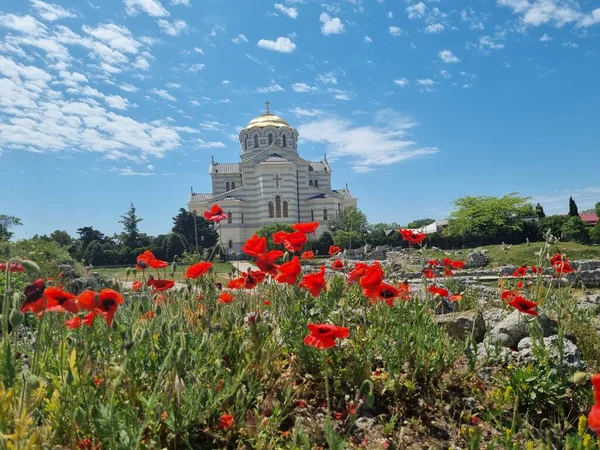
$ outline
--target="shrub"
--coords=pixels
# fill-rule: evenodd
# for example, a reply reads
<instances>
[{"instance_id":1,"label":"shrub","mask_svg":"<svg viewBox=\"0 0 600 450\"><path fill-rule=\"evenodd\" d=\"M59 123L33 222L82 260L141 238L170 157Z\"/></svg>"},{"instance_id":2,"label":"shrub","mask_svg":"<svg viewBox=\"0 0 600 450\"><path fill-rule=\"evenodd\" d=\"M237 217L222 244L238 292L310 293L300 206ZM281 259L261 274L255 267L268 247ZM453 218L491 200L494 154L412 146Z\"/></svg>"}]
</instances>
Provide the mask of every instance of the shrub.
<instances>
[{"instance_id":1,"label":"shrub","mask_svg":"<svg viewBox=\"0 0 600 450\"><path fill-rule=\"evenodd\" d=\"M585 244L589 243L589 239L590 239L587 228L585 224L579 216L573 216L568 218L566 222L562 225L561 229L562 239L569 241L573 241Z\"/></svg>"}]
</instances>

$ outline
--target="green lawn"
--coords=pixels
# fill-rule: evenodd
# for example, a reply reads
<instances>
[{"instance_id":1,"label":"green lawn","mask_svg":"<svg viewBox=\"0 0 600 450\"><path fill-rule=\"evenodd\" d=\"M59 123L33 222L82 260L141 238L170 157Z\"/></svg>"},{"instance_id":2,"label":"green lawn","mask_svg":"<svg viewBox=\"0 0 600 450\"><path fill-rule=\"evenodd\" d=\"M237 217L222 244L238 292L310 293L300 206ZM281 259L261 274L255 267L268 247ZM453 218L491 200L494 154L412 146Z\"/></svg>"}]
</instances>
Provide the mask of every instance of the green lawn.
<instances>
[{"instance_id":1,"label":"green lawn","mask_svg":"<svg viewBox=\"0 0 600 450\"><path fill-rule=\"evenodd\" d=\"M127 268L123 267L121 268L92 268L90 272L97 272L104 278L111 279L118 276L123 282L127 277L126 272ZM215 262L213 264L213 268L218 275L226 274L232 270L232 263ZM181 266L177 268L172 280L179 281L183 280L186 267ZM166 271L166 276L161 269L159 272L161 277L171 278L170 266ZM132 270L128 279L131 280L136 273L135 266L132 266ZM156 277L156 270L149 270L147 274L152 274Z\"/></svg>"},{"instance_id":2,"label":"green lawn","mask_svg":"<svg viewBox=\"0 0 600 450\"><path fill-rule=\"evenodd\" d=\"M494 245L479 247L488 250L486 254L490 257L492 266L513 265L537 265L540 257L536 254L545 243L537 242L529 245L525 244L507 246L503 249L501 245ZM600 259L600 246L589 246L571 242L561 242L551 247L551 253L562 252L571 260ZM448 256L442 251L436 251L429 249L424 251L428 258L442 258ZM471 249L463 249L461 255L451 257L462 260L466 258Z\"/></svg>"}]
</instances>

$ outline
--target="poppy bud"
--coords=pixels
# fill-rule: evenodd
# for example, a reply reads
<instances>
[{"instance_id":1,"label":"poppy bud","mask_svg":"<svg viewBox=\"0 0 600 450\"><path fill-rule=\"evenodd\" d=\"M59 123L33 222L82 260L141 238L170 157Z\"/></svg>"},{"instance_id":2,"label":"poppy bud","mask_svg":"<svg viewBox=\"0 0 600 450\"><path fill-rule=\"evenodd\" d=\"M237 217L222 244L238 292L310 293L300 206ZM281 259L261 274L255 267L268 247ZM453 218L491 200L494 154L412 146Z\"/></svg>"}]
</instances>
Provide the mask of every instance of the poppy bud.
<instances>
[{"instance_id":1,"label":"poppy bud","mask_svg":"<svg viewBox=\"0 0 600 450\"><path fill-rule=\"evenodd\" d=\"M41 384L41 383L40 379L36 376L34 375L30 375L27 379L27 384L29 388L34 390L39 388Z\"/></svg>"},{"instance_id":2,"label":"poppy bud","mask_svg":"<svg viewBox=\"0 0 600 450\"><path fill-rule=\"evenodd\" d=\"M574 373L573 375L571 379L571 380L574 384L581 385L587 382L589 378L589 374L584 372L578 372Z\"/></svg>"},{"instance_id":3,"label":"poppy bud","mask_svg":"<svg viewBox=\"0 0 600 450\"><path fill-rule=\"evenodd\" d=\"M171 270L174 274L176 272L177 268L177 263L174 261L171 266Z\"/></svg>"},{"instance_id":4,"label":"poppy bud","mask_svg":"<svg viewBox=\"0 0 600 450\"><path fill-rule=\"evenodd\" d=\"M366 397L366 404L368 407L372 407L374 403L375 398L373 392L371 391L370 390Z\"/></svg>"},{"instance_id":5,"label":"poppy bud","mask_svg":"<svg viewBox=\"0 0 600 450\"><path fill-rule=\"evenodd\" d=\"M130 267L127 267L125 272L127 277L128 276L131 274L132 270Z\"/></svg>"},{"instance_id":6,"label":"poppy bud","mask_svg":"<svg viewBox=\"0 0 600 450\"><path fill-rule=\"evenodd\" d=\"M10 313L9 318L10 325L13 327L16 327L22 324L24 320L24 314L20 311L16 309L12 309Z\"/></svg>"},{"instance_id":7,"label":"poppy bud","mask_svg":"<svg viewBox=\"0 0 600 450\"><path fill-rule=\"evenodd\" d=\"M286 252L283 256L282 260L283 260L284 263L289 262L290 258L290 256L289 252Z\"/></svg>"},{"instance_id":8,"label":"poppy bud","mask_svg":"<svg viewBox=\"0 0 600 450\"><path fill-rule=\"evenodd\" d=\"M41 272L40 268L37 263L34 262L30 260L23 260L22 263L23 267L25 268L27 272L37 274Z\"/></svg>"},{"instance_id":9,"label":"poppy bud","mask_svg":"<svg viewBox=\"0 0 600 450\"><path fill-rule=\"evenodd\" d=\"M77 407L75 411L75 417L74 417L76 424L80 427L82 427L84 423L86 414L85 415L85 411L80 407Z\"/></svg>"},{"instance_id":10,"label":"poppy bud","mask_svg":"<svg viewBox=\"0 0 600 450\"><path fill-rule=\"evenodd\" d=\"M74 380L74 376L70 368L69 369L65 380L68 386L72 384Z\"/></svg>"}]
</instances>

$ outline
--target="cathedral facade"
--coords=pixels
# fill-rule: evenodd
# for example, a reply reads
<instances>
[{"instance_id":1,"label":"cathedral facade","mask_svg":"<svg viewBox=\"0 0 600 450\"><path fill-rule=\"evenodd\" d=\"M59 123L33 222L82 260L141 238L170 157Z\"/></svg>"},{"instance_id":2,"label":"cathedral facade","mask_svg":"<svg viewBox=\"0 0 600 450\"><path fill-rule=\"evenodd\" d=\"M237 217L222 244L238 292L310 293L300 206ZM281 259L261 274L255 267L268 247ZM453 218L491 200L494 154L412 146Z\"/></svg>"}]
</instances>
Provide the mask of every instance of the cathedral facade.
<instances>
[{"instance_id":1,"label":"cathedral facade","mask_svg":"<svg viewBox=\"0 0 600 450\"><path fill-rule=\"evenodd\" d=\"M325 155L323 161L309 161L298 156L298 132L279 116L270 113L267 101L267 112L249 122L239 135L242 161L233 163L218 163L213 159L208 169L212 180L212 193L199 193L191 192L187 209L200 215L217 203L228 217L221 222L221 240L230 250L238 252L245 241L264 225L279 222L289 223L319 221L320 225L316 232L316 239L328 228L328 221L349 206L356 206L357 199L352 196L347 185L344 189L332 189L331 182L332 170Z\"/></svg>"}]
</instances>

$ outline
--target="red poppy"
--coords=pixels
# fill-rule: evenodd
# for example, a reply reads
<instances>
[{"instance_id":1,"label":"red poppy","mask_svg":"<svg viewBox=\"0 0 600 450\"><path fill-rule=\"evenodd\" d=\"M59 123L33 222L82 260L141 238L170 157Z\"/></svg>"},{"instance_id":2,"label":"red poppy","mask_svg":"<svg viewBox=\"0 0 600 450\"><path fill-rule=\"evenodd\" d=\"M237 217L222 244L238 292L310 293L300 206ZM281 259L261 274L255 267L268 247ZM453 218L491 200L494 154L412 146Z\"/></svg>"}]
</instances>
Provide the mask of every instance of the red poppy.
<instances>
[{"instance_id":1,"label":"red poppy","mask_svg":"<svg viewBox=\"0 0 600 450\"><path fill-rule=\"evenodd\" d=\"M227 292L222 292L219 296L219 303L222 303L226 304L234 302L233 301L234 297L231 293Z\"/></svg>"},{"instance_id":2,"label":"red poppy","mask_svg":"<svg viewBox=\"0 0 600 450\"><path fill-rule=\"evenodd\" d=\"M259 256L255 261L256 267L257 265L262 272L268 273L274 276L277 275L277 267L278 267L275 263L282 255L283 257L283 252L279 250L272 250L268 252Z\"/></svg>"},{"instance_id":3,"label":"red poppy","mask_svg":"<svg viewBox=\"0 0 600 450\"><path fill-rule=\"evenodd\" d=\"M80 327L82 323L82 322L79 316L76 316L71 319L65 321L65 324L68 329L76 329Z\"/></svg>"},{"instance_id":4,"label":"red poppy","mask_svg":"<svg viewBox=\"0 0 600 450\"><path fill-rule=\"evenodd\" d=\"M600 403L600 374L593 374L591 378L591 382L593 386L594 391L595 401L596 403Z\"/></svg>"},{"instance_id":5,"label":"red poppy","mask_svg":"<svg viewBox=\"0 0 600 450\"><path fill-rule=\"evenodd\" d=\"M21 308L22 312L30 311L34 313L38 313L44 310L47 306L47 302L43 295L45 287L45 282L41 279L36 279L32 284L27 286L24 291L25 299L23 306Z\"/></svg>"},{"instance_id":6,"label":"red poppy","mask_svg":"<svg viewBox=\"0 0 600 450\"><path fill-rule=\"evenodd\" d=\"M9 272L12 273L25 272L25 269L23 265L19 263L13 262L11 262L9 266ZM7 263L0 263L0 272L5 272L7 268Z\"/></svg>"},{"instance_id":7,"label":"red poppy","mask_svg":"<svg viewBox=\"0 0 600 450\"><path fill-rule=\"evenodd\" d=\"M175 286L175 282L173 280L169 280L155 279L152 277L150 277L147 282L147 286L152 286L154 290L160 292L170 289Z\"/></svg>"},{"instance_id":8,"label":"red poppy","mask_svg":"<svg viewBox=\"0 0 600 450\"><path fill-rule=\"evenodd\" d=\"M251 289L255 288L258 284L262 282L266 276L264 272L260 271L251 271L242 273L242 278L244 282L243 286L247 289Z\"/></svg>"},{"instance_id":9,"label":"red poppy","mask_svg":"<svg viewBox=\"0 0 600 450\"><path fill-rule=\"evenodd\" d=\"M369 266L366 271L365 275L360 279L360 285L363 289L363 296L370 298L377 296L379 290L379 286L383 281L385 274L378 261Z\"/></svg>"},{"instance_id":10,"label":"red poppy","mask_svg":"<svg viewBox=\"0 0 600 450\"><path fill-rule=\"evenodd\" d=\"M435 272L433 271L429 268L425 268L423 271L423 276L428 279L435 278L436 276Z\"/></svg>"},{"instance_id":11,"label":"red poppy","mask_svg":"<svg viewBox=\"0 0 600 450\"><path fill-rule=\"evenodd\" d=\"M89 327L91 327L93 326L93 322L96 316L96 312L95 311L91 311L91 312L84 316L81 322Z\"/></svg>"},{"instance_id":12,"label":"red poppy","mask_svg":"<svg viewBox=\"0 0 600 450\"><path fill-rule=\"evenodd\" d=\"M439 260L435 259L432 259L428 261L428 265L434 267L439 266Z\"/></svg>"},{"instance_id":13,"label":"red poppy","mask_svg":"<svg viewBox=\"0 0 600 450\"><path fill-rule=\"evenodd\" d=\"M398 289L394 286L390 284L384 283L382 282L379 286L378 297L386 302L389 306L393 306L394 299L398 297L400 293Z\"/></svg>"},{"instance_id":14,"label":"red poppy","mask_svg":"<svg viewBox=\"0 0 600 450\"><path fill-rule=\"evenodd\" d=\"M75 301L76 296L74 294L67 292L55 287L50 287L45 290L43 294L47 301L47 305L46 312L69 312L75 314L79 311L79 309Z\"/></svg>"},{"instance_id":15,"label":"red poppy","mask_svg":"<svg viewBox=\"0 0 600 450\"><path fill-rule=\"evenodd\" d=\"M440 297L444 297L444 298L449 296L449 292L448 290L444 288L440 288L432 285L433 286L429 286L428 291L429 292L434 295L439 295Z\"/></svg>"},{"instance_id":16,"label":"red poppy","mask_svg":"<svg viewBox=\"0 0 600 450\"><path fill-rule=\"evenodd\" d=\"M275 278L277 282L282 283L286 283L291 285L295 285L300 274L301 270L301 265L298 257L296 255L291 261L283 264L278 267L279 274Z\"/></svg>"},{"instance_id":17,"label":"red poppy","mask_svg":"<svg viewBox=\"0 0 600 450\"><path fill-rule=\"evenodd\" d=\"M243 286L244 288L245 280L242 276L238 278L232 279L227 283L227 288L230 289L241 289Z\"/></svg>"},{"instance_id":18,"label":"red poppy","mask_svg":"<svg viewBox=\"0 0 600 450\"><path fill-rule=\"evenodd\" d=\"M310 274L305 275L302 280L299 284L299 287L305 288L310 292L313 297L318 297L322 291L326 289L325 274L325 266L321 266L320 272L316 273Z\"/></svg>"},{"instance_id":19,"label":"red poppy","mask_svg":"<svg viewBox=\"0 0 600 450\"><path fill-rule=\"evenodd\" d=\"M444 277L452 277L454 274L450 268L449 267L445 267L444 272Z\"/></svg>"},{"instance_id":20,"label":"red poppy","mask_svg":"<svg viewBox=\"0 0 600 450\"><path fill-rule=\"evenodd\" d=\"M168 262L157 259L153 253L147 250L137 257L137 262L136 267L139 271L147 268L159 269L168 267Z\"/></svg>"},{"instance_id":21,"label":"red poppy","mask_svg":"<svg viewBox=\"0 0 600 450\"><path fill-rule=\"evenodd\" d=\"M415 231L408 229L403 229L399 228L399 231L403 239L407 241L411 244L417 244L421 242L425 239L426 235L425 233L419 233Z\"/></svg>"},{"instance_id":22,"label":"red poppy","mask_svg":"<svg viewBox=\"0 0 600 450\"><path fill-rule=\"evenodd\" d=\"M325 349L333 347L335 344L335 339L343 339L349 337L349 328L341 327L329 324L308 324L307 326L311 333L304 338L304 344L320 349Z\"/></svg>"},{"instance_id":23,"label":"red poppy","mask_svg":"<svg viewBox=\"0 0 600 450\"><path fill-rule=\"evenodd\" d=\"M250 238L249 238L241 248L242 252L250 256L257 257L267 251L267 239L263 237L259 237L255 234Z\"/></svg>"},{"instance_id":24,"label":"red poppy","mask_svg":"<svg viewBox=\"0 0 600 450\"><path fill-rule=\"evenodd\" d=\"M297 407L301 409L305 409L309 406L307 404L304 400L298 400L296 404Z\"/></svg>"},{"instance_id":25,"label":"red poppy","mask_svg":"<svg viewBox=\"0 0 600 450\"><path fill-rule=\"evenodd\" d=\"M526 275L527 273L527 266L525 265L523 266L521 266L513 272L513 277L522 277Z\"/></svg>"},{"instance_id":26,"label":"red poppy","mask_svg":"<svg viewBox=\"0 0 600 450\"><path fill-rule=\"evenodd\" d=\"M273 243L277 245L283 244L285 240L290 233L289 233L282 230L275 232L272 236Z\"/></svg>"},{"instance_id":27,"label":"red poppy","mask_svg":"<svg viewBox=\"0 0 600 450\"><path fill-rule=\"evenodd\" d=\"M519 292L515 291L510 291L506 290L501 293L501 299L506 300L511 300L518 295L519 295Z\"/></svg>"},{"instance_id":28,"label":"red poppy","mask_svg":"<svg viewBox=\"0 0 600 450\"><path fill-rule=\"evenodd\" d=\"M148 311L139 318L142 320L147 320L151 319L155 317L155 313L151 310Z\"/></svg>"},{"instance_id":29,"label":"red poppy","mask_svg":"<svg viewBox=\"0 0 600 450\"><path fill-rule=\"evenodd\" d=\"M450 295L448 298L449 301L454 302L462 300L463 296L461 295L455 294L457 295Z\"/></svg>"},{"instance_id":30,"label":"red poppy","mask_svg":"<svg viewBox=\"0 0 600 450\"><path fill-rule=\"evenodd\" d=\"M531 266L531 270L533 274L537 274L542 272L542 269L540 269L536 266Z\"/></svg>"},{"instance_id":31,"label":"red poppy","mask_svg":"<svg viewBox=\"0 0 600 450\"><path fill-rule=\"evenodd\" d=\"M517 289L522 289L524 287L524 283L522 279L521 281L518 282L516 286Z\"/></svg>"},{"instance_id":32,"label":"red poppy","mask_svg":"<svg viewBox=\"0 0 600 450\"><path fill-rule=\"evenodd\" d=\"M199 263L192 265L188 267L185 274L185 278L190 278L195 279L205 274L209 271L212 266L212 262L199 262Z\"/></svg>"},{"instance_id":33,"label":"red poppy","mask_svg":"<svg viewBox=\"0 0 600 450\"><path fill-rule=\"evenodd\" d=\"M83 292L77 296L77 301L80 309L92 311L91 313L84 317L83 322L90 326L93 321L95 315L102 315L110 328L115 314L119 305L123 303L123 297L116 291L109 289L104 289L99 293L89 290Z\"/></svg>"},{"instance_id":34,"label":"red poppy","mask_svg":"<svg viewBox=\"0 0 600 450\"><path fill-rule=\"evenodd\" d=\"M344 264L342 260L338 259L337 259L333 261L332 265L332 269L337 271L345 269L344 268Z\"/></svg>"},{"instance_id":35,"label":"red poppy","mask_svg":"<svg viewBox=\"0 0 600 450\"><path fill-rule=\"evenodd\" d=\"M530 301L519 295L516 295L508 304L523 313L535 316L539 315L536 309L538 305L535 301Z\"/></svg>"},{"instance_id":36,"label":"red poppy","mask_svg":"<svg viewBox=\"0 0 600 450\"><path fill-rule=\"evenodd\" d=\"M411 300L410 285L408 282L405 282L398 285L399 297L403 300Z\"/></svg>"},{"instance_id":37,"label":"red poppy","mask_svg":"<svg viewBox=\"0 0 600 450\"><path fill-rule=\"evenodd\" d=\"M309 260L314 258L314 256L315 256L313 251L306 251L301 254L301 259L305 260Z\"/></svg>"},{"instance_id":38,"label":"red poppy","mask_svg":"<svg viewBox=\"0 0 600 450\"><path fill-rule=\"evenodd\" d=\"M306 244L307 240L306 234L299 231L296 231L287 235L283 242L285 248L290 252L301 251L305 244Z\"/></svg>"},{"instance_id":39,"label":"red poppy","mask_svg":"<svg viewBox=\"0 0 600 450\"><path fill-rule=\"evenodd\" d=\"M272 305L271 304L270 300L265 300L263 304L266 306Z\"/></svg>"},{"instance_id":40,"label":"red poppy","mask_svg":"<svg viewBox=\"0 0 600 450\"><path fill-rule=\"evenodd\" d=\"M328 249L328 254L333 256L339 254L342 250L340 247L331 245L333 246L330 246L329 251Z\"/></svg>"},{"instance_id":41,"label":"red poppy","mask_svg":"<svg viewBox=\"0 0 600 450\"><path fill-rule=\"evenodd\" d=\"M589 428L597 434L600 434L600 404L594 404L591 409L588 415L587 422Z\"/></svg>"},{"instance_id":42,"label":"red poppy","mask_svg":"<svg viewBox=\"0 0 600 450\"><path fill-rule=\"evenodd\" d=\"M140 290L142 288L143 284L141 281L134 281L132 284L132 289L135 291Z\"/></svg>"},{"instance_id":43,"label":"red poppy","mask_svg":"<svg viewBox=\"0 0 600 450\"><path fill-rule=\"evenodd\" d=\"M560 253L556 253L550 260L550 265L554 266L556 264L563 261L563 260L567 260L567 256Z\"/></svg>"},{"instance_id":44,"label":"red poppy","mask_svg":"<svg viewBox=\"0 0 600 450\"><path fill-rule=\"evenodd\" d=\"M574 272L574 270L571 266L568 260L564 260L558 262L553 266L557 274L560 275Z\"/></svg>"},{"instance_id":45,"label":"red poppy","mask_svg":"<svg viewBox=\"0 0 600 450\"><path fill-rule=\"evenodd\" d=\"M291 226L294 230L302 232L306 234L314 233L318 227L319 226L319 222L315 221L314 222L302 223L297 223Z\"/></svg>"},{"instance_id":46,"label":"red poppy","mask_svg":"<svg viewBox=\"0 0 600 450\"><path fill-rule=\"evenodd\" d=\"M205 219L209 221L212 221L216 223L221 223L219 222L228 217L225 215L223 209L218 206L218 204L214 204L210 210L211 211L205 211L203 214Z\"/></svg>"},{"instance_id":47,"label":"red poppy","mask_svg":"<svg viewBox=\"0 0 600 450\"><path fill-rule=\"evenodd\" d=\"M357 262L349 273L348 276L348 280L349 284L353 284L359 281L365 274L369 266L365 263L359 262Z\"/></svg>"},{"instance_id":48,"label":"red poppy","mask_svg":"<svg viewBox=\"0 0 600 450\"><path fill-rule=\"evenodd\" d=\"M234 419L232 415L226 414L224 414L219 417L217 424L218 429L227 429L231 428L234 424Z\"/></svg>"}]
</instances>

